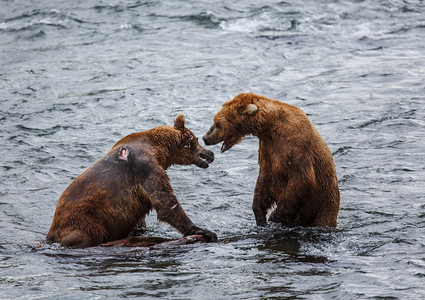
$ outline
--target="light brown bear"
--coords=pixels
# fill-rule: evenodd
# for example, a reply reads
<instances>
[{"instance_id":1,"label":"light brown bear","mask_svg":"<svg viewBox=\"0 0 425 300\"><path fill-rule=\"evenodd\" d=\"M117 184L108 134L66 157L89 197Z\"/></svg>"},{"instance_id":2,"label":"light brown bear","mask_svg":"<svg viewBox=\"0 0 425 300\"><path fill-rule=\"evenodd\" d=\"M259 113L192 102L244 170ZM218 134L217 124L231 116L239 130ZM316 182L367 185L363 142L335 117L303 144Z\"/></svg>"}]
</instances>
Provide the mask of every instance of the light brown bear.
<instances>
[{"instance_id":1,"label":"light brown bear","mask_svg":"<svg viewBox=\"0 0 425 300\"><path fill-rule=\"evenodd\" d=\"M251 134L259 138L259 151L258 160L260 169L254 193L253 208L257 225L262 226L266 225L266 217L269 209L276 205L276 208L269 217L269 221L279 222L285 226L323 226L336 227L340 201L340 197L335 167L332 155L327 145L317 130L303 111L294 106L251 93L241 93L232 100L224 103L221 109L214 117L214 123L203 138L206 145L212 145L223 141L221 152L225 152L242 140L244 136Z\"/></svg>"},{"instance_id":2,"label":"light brown bear","mask_svg":"<svg viewBox=\"0 0 425 300\"><path fill-rule=\"evenodd\" d=\"M174 126L160 126L147 131L130 134L116 143L109 152L95 163L69 185L59 199L50 229L46 237L49 241L59 243L63 246L79 248L93 246L125 238L140 224L144 222L145 217L152 208L156 209L158 219L169 224L186 236L195 234L204 236L207 241L216 241L217 237L213 232L202 229L193 224L182 208L173 192L165 169L174 164L185 165L194 164L201 168L207 168L214 158L213 153L198 144L198 140L189 129L185 128L185 118L181 114L175 119Z\"/></svg>"}]
</instances>

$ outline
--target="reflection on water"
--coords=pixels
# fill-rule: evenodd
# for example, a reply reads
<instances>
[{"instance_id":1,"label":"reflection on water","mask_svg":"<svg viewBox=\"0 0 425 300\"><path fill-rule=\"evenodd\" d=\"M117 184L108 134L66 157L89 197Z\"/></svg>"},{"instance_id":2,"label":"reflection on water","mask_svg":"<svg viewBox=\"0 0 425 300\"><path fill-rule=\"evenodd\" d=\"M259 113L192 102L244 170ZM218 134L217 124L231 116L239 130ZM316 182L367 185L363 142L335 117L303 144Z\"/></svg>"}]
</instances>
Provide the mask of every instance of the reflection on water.
<instances>
[{"instance_id":1,"label":"reflection on water","mask_svg":"<svg viewBox=\"0 0 425 300\"><path fill-rule=\"evenodd\" d=\"M423 166L424 130L424 5L413 1L261 1L249 1L211 4L191 1L148 1L41 1L3 1L0 13L0 154L2 158L0 166L0 299L62 298L116 298L127 297L181 299L309 299L424 298L425 253L423 188L425 175ZM272 224L257 228L251 206L258 169L257 159L258 140L251 136L222 155L219 145L209 147L215 154L215 162L206 170L190 167L174 166L168 172L174 191L186 212L195 223L217 233L220 242L213 244L198 244L169 249L133 249L115 248L66 249L44 243L58 198L69 183L108 151L115 142L127 134L171 123L178 114L185 113L188 127L199 137L206 133L222 103L247 90L287 102L304 110L327 142L334 156L341 193L341 207L336 230L313 228L285 228ZM147 217L147 229L139 234L178 239L181 235L168 225L159 223L154 212Z\"/></svg>"}]
</instances>

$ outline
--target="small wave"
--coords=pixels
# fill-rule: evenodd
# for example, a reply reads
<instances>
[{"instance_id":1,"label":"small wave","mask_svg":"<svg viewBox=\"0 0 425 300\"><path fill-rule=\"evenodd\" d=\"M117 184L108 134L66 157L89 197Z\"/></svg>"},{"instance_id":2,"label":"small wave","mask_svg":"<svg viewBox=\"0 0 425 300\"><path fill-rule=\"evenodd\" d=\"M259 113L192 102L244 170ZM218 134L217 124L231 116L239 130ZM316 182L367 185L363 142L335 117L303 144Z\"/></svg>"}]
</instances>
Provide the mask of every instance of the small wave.
<instances>
[{"instance_id":1,"label":"small wave","mask_svg":"<svg viewBox=\"0 0 425 300\"><path fill-rule=\"evenodd\" d=\"M194 23L208 29L216 28L221 24L222 20L216 16L213 12L209 11L205 11L207 12L202 12L198 14L181 15L159 14L152 14L151 17L157 17L175 19Z\"/></svg>"},{"instance_id":2,"label":"small wave","mask_svg":"<svg viewBox=\"0 0 425 300\"><path fill-rule=\"evenodd\" d=\"M413 26L408 26L404 25L403 27L397 29L391 30L393 31L388 32L388 34L395 34L406 33L412 31L416 31L420 32L425 29L425 25L419 24L421 25Z\"/></svg>"},{"instance_id":3,"label":"small wave","mask_svg":"<svg viewBox=\"0 0 425 300\"><path fill-rule=\"evenodd\" d=\"M120 26L121 31L122 30L127 30L132 28L134 27L130 24L126 23L122 24Z\"/></svg>"},{"instance_id":4,"label":"small wave","mask_svg":"<svg viewBox=\"0 0 425 300\"><path fill-rule=\"evenodd\" d=\"M362 123L358 125L348 127L351 129L359 129L383 123L386 121L395 120L405 120L415 114L415 110L410 110L408 111L402 112L396 115L390 115L378 118L375 118L368 121ZM407 122L401 122L401 123L397 125L410 125L405 123Z\"/></svg>"},{"instance_id":5,"label":"small wave","mask_svg":"<svg viewBox=\"0 0 425 300\"><path fill-rule=\"evenodd\" d=\"M197 15L190 15L181 17L181 19L193 22L204 27L209 29L218 27L221 22L213 13L208 11L209 12L199 14Z\"/></svg>"},{"instance_id":6,"label":"small wave","mask_svg":"<svg viewBox=\"0 0 425 300\"><path fill-rule=\"evenodd\" d=\"M291 21L290 24L281 21L283 20L278 18L272 18L269 14L265 13L257 17L251 18L243 18L232 20L221 21L219 25L221 29L226 31L237 32L256 32L279 31L284 31L292 28L293 25Z\"/></svg>"},{"instance_id":7,"label":"small wave","mask_svg":"<svg viewBox=\"0 0 425 300\"><path fill-rule=\"evenodd\" d=\"M34 10L33 12L29 13L25 13L21 15L11 18L7 19L0 23L0 31L7 32L17 32L32 29L38 26L48 26L62 28L67 28L69 21L73 21L78 23L82 23L83 21L73 17L69 14L65 14L57 10L51 10L46 12L38 10Z\"/></svg>"},{"instance_id":8,"label":"small wave","mask_svg":"<svg viewBox=\"0 0 425 300\"><path fill-rule=\"evenodd\" d=\"M23 24L9 24L4 22L0 24L0 31L9 32L17 32L26 30L31 29L37 26L42 25L57 27L62 28L66 28L65 24L61 24L52 19L46 18L45 19L35 20L33 20L27 23Z\"/></svg>"},{"instance_id":9,"label":"small wave","mask_svg":"<svg viewBox=\"0 0 425 300\"><path fill-rule=\"evenodd\" d=\"M125 10L127 8L123 6L118 4L119 5L96 5L92 8L98 12L107 11L121 12Z\"/></svg>"},{"instance_id":10,"label":"small wave","mask_svg":"<svg viewBox=\"0 0 425 300\"><path fill-rule=\"evenodd\" d=\"M145 29L139 24L121 23L123 24L120 24L119 30L125 30L123 31L130 30L134 30L140 32L140 33L144 31Z\"/></svg>"},{"instance_id":11,"label":"small wave","mask_svg":"<svg viewBox=\"0 0 425 300\"><path fill-rule=\"evenodd\" d=\"M40 128L30 127L20 124L19 124L15 126L17 127L16 128L22 131L28 132L32 132L36 133L37 136L42 137L40 136L45 136L52 135L61 130L65 130L69 127L67 126L56 125L50 128L46 128L44 129Z\"/></svg>"},{"instance_id":12,"label":"small wave","mask_svg":"<svg viewBox=\"0 0 425 300\"><path fill-rule=\"evenodd\" d=\"M124 88L112 88L108 89L103 89L91 91L86 93L85 95L88 96L95 96L101 94L107 93L121 91L126 89Z\"/></svg>"},{"instance_id":13,"label":"small wave","mask_svg":"<svg viewBox=\"0 0 425 300\"><path fill-rule=\"evenodd\" d=\"M338 149L333 153L332 154L333 156L340 155L346 155L348 152L352 147L348 146L343 146Z\"/></svg>"}]
</instances>

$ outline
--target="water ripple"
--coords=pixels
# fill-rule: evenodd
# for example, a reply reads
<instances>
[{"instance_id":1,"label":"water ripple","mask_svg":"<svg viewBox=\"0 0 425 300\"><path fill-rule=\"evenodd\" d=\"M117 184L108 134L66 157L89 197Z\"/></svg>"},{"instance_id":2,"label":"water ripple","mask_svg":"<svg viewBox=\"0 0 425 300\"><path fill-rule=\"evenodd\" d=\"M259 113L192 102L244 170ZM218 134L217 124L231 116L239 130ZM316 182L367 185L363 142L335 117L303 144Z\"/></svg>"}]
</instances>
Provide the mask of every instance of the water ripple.
<instances>
[{"instance_id":1,"label":"water ripple","mask_svg":"<svg viewBox=\"0 0 425 300\"><path fill-rule=\"evenodd\" d=\"M0 154L3 159L0 165L0 223L2 228L0 246L0 298L9 299L36 296L48 298L110 298L133 297L201 299L326 298L424 298L423 281L425 273L423 231L425 224L423 193L425 170L422 165L425 133L424 112L423 5L413 1L264 1L245 1L208 3L200 1L92 1L72 2L43 0L37 2L5 1L0 12L0 102ZM44 242L59 197L69 183L109 150L116 141L128 134L173 122L177 114L184 113L189 127L200 139L212 124L214 115L224 102L243 91L251 91L295 105L304 110L328 144L333 154L341 193L341 205L338 229L284 228L275 224L257 228L251 206L258 172L258 139L250 136L226 153L220 153L220 145L208 147L215 152L215 160L206 171L190 166L173 166L168 172L172 187L187 214L199 226L218 233L219 242L171 249L129 251L125 249L66 249ZM148 227L139 234L176 238L181 235L170 226L158 221L154 210L147 218Z\"/></svg>"}]
</instances>

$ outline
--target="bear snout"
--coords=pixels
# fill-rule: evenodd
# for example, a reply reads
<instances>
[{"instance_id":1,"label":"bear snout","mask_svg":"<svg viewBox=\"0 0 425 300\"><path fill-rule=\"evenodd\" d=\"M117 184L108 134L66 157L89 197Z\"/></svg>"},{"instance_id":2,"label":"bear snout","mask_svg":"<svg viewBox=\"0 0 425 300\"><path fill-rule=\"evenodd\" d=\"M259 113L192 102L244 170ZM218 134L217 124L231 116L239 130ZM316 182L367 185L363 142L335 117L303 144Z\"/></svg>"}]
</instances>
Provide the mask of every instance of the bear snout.
<instances>
[{"instance_id":1,"label":"bear snout","mask_svg":"<svg viewBox=\"0 0 425 300\"><path fill-rule=\"evenodd\" d=\"M214 125L213 125L202 138L205 144L208 145L213 145L217 143L217 142L214 141L214 133L215 129Z\"/></svg>"},{"instance_id":2,"label":"bear snout","mask_svg":"<svg viewBox=\"0 0 425 300\"><path fill-rule=\"evenodd\" d=\"M211 126L211 127L206 133L203 137L203 139L206 145L213 145L217 144L222 141L223 141L225 132L220 124L213 123L215 124Z\"/></svg>"},{"instance_id":3,"label":"bear snout","mask_svg":"<svg viewBox=\"0 0 425 300\"><path fill-rule=\"evenodd\" d=\"M195 162L196 165L201 168L208 168L210 163L212 163L214 160L214 153L211 151L210 151L203 148L199 151L197 155L197 158Z\"/></svg>"},{"instance_id":4,"label":"bear snout","mask_svg":"<svg viewBox=\"0 0 425 300\"><path fill-rule=\"evenodd\" d=\"M207 145L211 145L214 143L210 142L210 141L208 137L206 136L208 135L204 135L203 138L202 138L206 146Z\"/></svg>"},{"instance_id":5,"label":"bear snout","mask_svg":"<svg viewBox=\"0 0 425 300\"><path fill-rule=\"evenodd\" d=\"M200 158L204 160L209 164L213 162L214 160L214 153L211 151L205 149L205 150L199 153Z\"/></svg>"}]
</instances>

